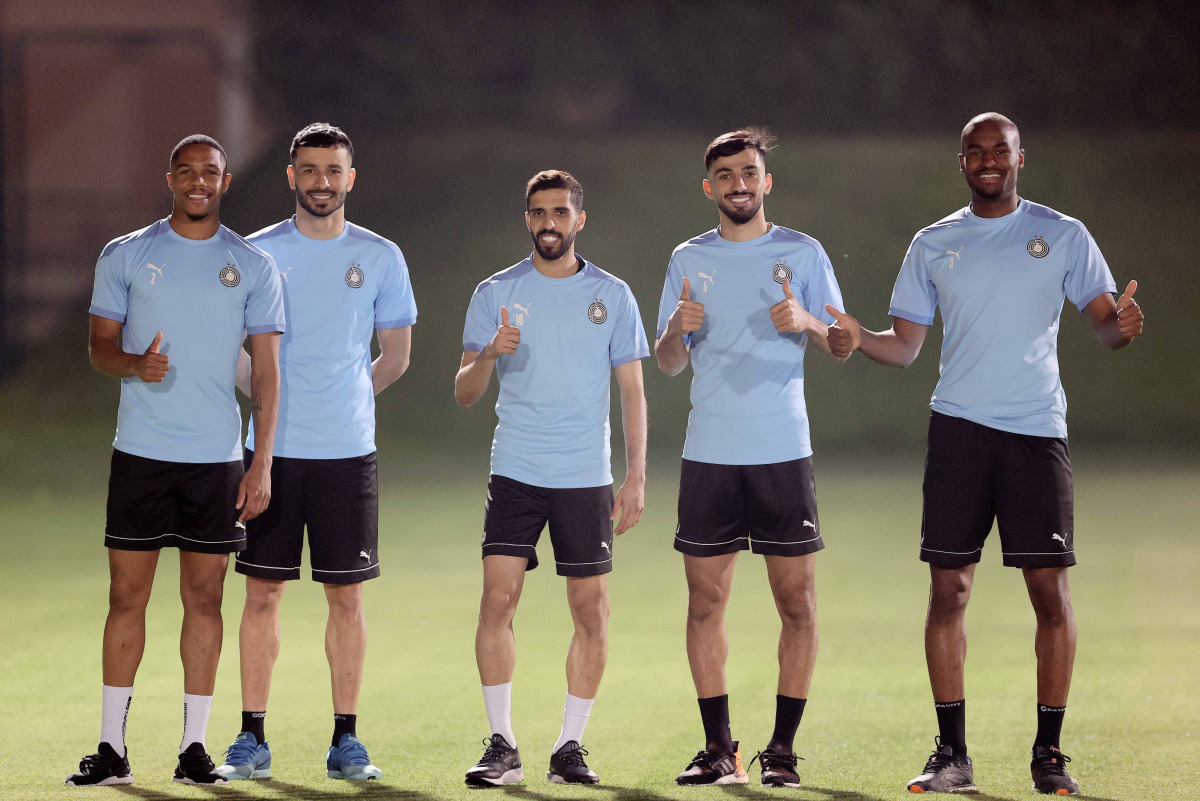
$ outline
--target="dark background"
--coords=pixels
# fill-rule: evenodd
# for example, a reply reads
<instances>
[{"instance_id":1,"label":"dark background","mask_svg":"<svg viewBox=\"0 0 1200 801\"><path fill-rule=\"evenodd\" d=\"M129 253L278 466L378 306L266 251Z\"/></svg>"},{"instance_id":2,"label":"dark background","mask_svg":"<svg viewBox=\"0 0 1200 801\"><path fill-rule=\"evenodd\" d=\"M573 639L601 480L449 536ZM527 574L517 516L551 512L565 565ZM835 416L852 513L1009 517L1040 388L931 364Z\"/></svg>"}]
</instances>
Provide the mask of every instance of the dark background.
<instances>
[{"instance_id":1,"label":"dark background","mask_svg":"<svg viewBox=\"0 0 1200 801\"><path fill-rule=\"evenodd\" d=\"M1122 286L1136 277L1148 333L1119 354L1105 351L1073 307L1064 311L1060 351L1073 445L1120 463L1192 459L1197 447L1197 212L1200 205L1200 11L1191 3L1049 2L461 3L219 3L153 24L153 3L136 19L119 16L19 26L10 3L2 45L4 154L3 376L0 380L0 480L11 487L60 481L64 449L75 454L74 481L102 483L120 387L86 365L86 311L93 261L106 241L170 213L162 175L173 143L193 131L221 131L204 93L233 80L251 99L243 113L255 135L225 140L236 177L221 210L226 225L245 235L290 215L294 204L283 173L291 134L314 119L341 125L356 142L358 181L347 205L348 218L396 241L407 257L420 310L410 372L378 402L381 464L485 471L494 394L464 412L451 399L465 307L477 281L523 258L531 248L522 220L524 182L540 168L567 168L584 183L589 220L576 245L582 254L632 284L650 337L668 256L676 244L716 225L716 211L700 192L703 147L715 134L748 124L767 125L781 140L768 162L776 187L766 204L768 219L818 237L833 261L849 310L870 327L884 327L892 282L912 235L969 200L956 163L959 130L972 114L998 110L1018 122L1027 156L1020 194L1085 221ZM901 372L855 358L839 366L809 354L807 392L818 459L896 460L919 465L929 395L936 380L940 320L915 366ZM49 141L29 131L86 107L88 87L52 71L94 46L151 82L169 73L170 85L146 93L146 115L71 129L54 164L79 162L50 194L24 156ZM653 466L673 469L683 440L688 376L669 379L646 361ZM206 55L207 75L155 66L188 37ZM67 217L84 220L56 252L60 273L42 265L39 237L62 245ZM32 113L48 86L62 95L37 117ZM114 168L112 153L136 151ZM47 300L48 285L71 288Z\"/></svg>"}]
</instances>

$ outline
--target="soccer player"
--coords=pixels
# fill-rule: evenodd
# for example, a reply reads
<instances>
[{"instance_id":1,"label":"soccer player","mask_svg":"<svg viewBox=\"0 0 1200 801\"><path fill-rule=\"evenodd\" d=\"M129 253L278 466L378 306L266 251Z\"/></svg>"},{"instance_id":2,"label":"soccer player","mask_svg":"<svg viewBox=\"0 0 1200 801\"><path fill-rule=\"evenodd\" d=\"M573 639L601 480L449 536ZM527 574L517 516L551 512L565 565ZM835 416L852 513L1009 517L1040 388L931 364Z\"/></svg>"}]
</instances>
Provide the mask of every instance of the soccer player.
<instances>
[{"instance_id":1,"label":"soccer player","mask_svg":"<svg viewBox=\"0 0 1200 801\"><path fill-rule=\"evenodd\" d=\"M282 388L272 476L275 493L266 511L248 527L247 547L238 557L235 570L246 576L246 597L239 638L243 709L242 728L218 770L231 780L270 777L271 754L264 729L272 672L280 648L279 609L287 581L299 579L305 528L308 534L313 581L322 582L329 608L324 646L330 667L333 702L333 733L325 767L329 778L370 780L381 776L356 733L357 712L366 645L362 583L379 575L375 397L404 373L409 363L411 328L418 316L405 260L396 244L346 220L344 204L354 184L353 147L346 133L330 124L314 122L297 133L291 143L287 179L296 196L295 216L248 238L274 257L282 276L289 328L281 343ZM380 356L371 362L372 331L379 342Z\"/></svg>"},{"instance_id":2,"label":"soccer player","mask_svg":"<svg viewBox=\"0 0 1200 801\"><path fill-rule=\"evenodd\" d=\"M94 368L122 382L108 496L105 536L110 572L109 610L103 637L102 723L99 746L65 782L71 786L129 784L133 782L124 737L134 680L145 646L145 613L161 548L179 549L180 589L184 612L180 648L184 672L184 729L174 782L207 785L224 783L207 754L205 739L222 639L221 601L229 554L245 547L245 524L267 507L271 491L270 465L278 405L278 347L285 320L280 281L271 257L219 224L219 206L231 180L223 147L209 136L195 135L183 139L172 151L167 182L174 198L171 216L109 243L99 256L90 310L89 354ZM238 356L245 335L255 356L251 407L258 431L257 456L243 468L240 413L234 393Z\"/></svg>"},{"instance_id":3,"label":"soccer player","mask_svg":"<svg viewBox=\"0 0 1200 801\"><path fill-rule=\"evenodd\" d=\"M548 522L558 575L564 576L574 630L566 661L567 689L561 732L552 749L547 779L555 783L594 784L600 779L586 764L581 742L607 659L607 574L611 572L613 536L623 534L639 521L644 503L647 416L640 360L650 355L637 304L627 284L575 254L575 237L585 224L582 187L570 173L554 170L539 172L527 183L525 220L535 248L529 257L478 284L466 314L461 365L455 381L455 398L464 408L480 400L494 372L499 376L498 423L493 441L482 544L483 588L475 647L490 732L482 759L466 773L466 783L477 787L523 781L524 773L511 723L511 688L516 652L512 623L526 572L537 567L536 542ZM628 471L614 502L610 464L609 421L610 369L615 372L620 391Z\"/></svg>"},{"instance_id":4,"label":"soccer player","mask_svg":"<svg viewBox=\"0 0 1200 801\"><path fill-rule=\"evenodd\" d=\"M806 702L817 649L814 572L816 552L824 547L817 514L808 422L803 392L805 348L810 340L826 350L827 305L842 297L826 252L813 237L767 222L763 203L773 184L764 160L775 139L761 129L745 129L719 135L706 149L704 193L717 204L719 226L676 247L668 268L658 315L656 353L660 368L672 377L692 363L691 411L682 463L675 548L682 553L688 587L687 648L707 744L676 779L682 785L747 783L738 743L731 738L725 676L727 645L724 618L738 552L747 549L765 556L769 581L783 626L778 646L779 674L775 728L767 747L757 754L763 785L799 787L793 743Z\"/></svg>"},{"instance_id":5,"label":"soccer player","mask_svg":"<svg viewBox=\"0 0 1200 801\"><path fill-rule=\"evenodd\" d=\"M891 330L873 333L831 304L837 323L828 331L831 351L845 357L857 348L874 361L904 368L916 358L938 308L945 325L939 379L931 404L920 559L930 564L931 588L925 632L925 648L940 735L922 773L907 784L911 792L958 792L975 790L965 734L965 613L985 538L997 518L1004 565L1021 568L1036 618L1037 724L1030 765L1035 789L1041 793L1076 794L1080 786L1067 772L1059 744L1076 647L1076 632L1066 569L1076 563L1071 470L1066 439L1065 398L1059 375L1056 346L1064 298L1085 313L1102 342L1111 349L1123 348L1142 332L1143 314L1134 299L1136 280L1115 301L1116 283L1088 230L1077 220L1017 196L1017 177L1025 161L1017 127L1003 115L988 112L971 119L961 133L959 165L971 194L969 205L917 233L906 255L890 301Z\"/></svg>"}]
</instances>

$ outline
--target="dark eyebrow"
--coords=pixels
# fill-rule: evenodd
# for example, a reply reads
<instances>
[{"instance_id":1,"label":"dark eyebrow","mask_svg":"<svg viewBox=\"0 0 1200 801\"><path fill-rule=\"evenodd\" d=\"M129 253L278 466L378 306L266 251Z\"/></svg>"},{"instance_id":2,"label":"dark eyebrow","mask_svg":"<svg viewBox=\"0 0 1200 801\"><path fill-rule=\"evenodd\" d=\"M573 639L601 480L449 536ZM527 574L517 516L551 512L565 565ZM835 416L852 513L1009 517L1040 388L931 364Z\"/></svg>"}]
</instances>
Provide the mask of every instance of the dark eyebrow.
<instances>
[{"instance_id":1,"label":"dark eyebrow","mask_svg":"<svg viewBox=\"0 0 1200 801\"><path fill-rule=\"evenodd\" d=\"M176 162L173 166L173 168L186 167L211 167L220 170L221 168L215 163L210 162L197 164L189 162Z\"/></svg>"}]
</instances>

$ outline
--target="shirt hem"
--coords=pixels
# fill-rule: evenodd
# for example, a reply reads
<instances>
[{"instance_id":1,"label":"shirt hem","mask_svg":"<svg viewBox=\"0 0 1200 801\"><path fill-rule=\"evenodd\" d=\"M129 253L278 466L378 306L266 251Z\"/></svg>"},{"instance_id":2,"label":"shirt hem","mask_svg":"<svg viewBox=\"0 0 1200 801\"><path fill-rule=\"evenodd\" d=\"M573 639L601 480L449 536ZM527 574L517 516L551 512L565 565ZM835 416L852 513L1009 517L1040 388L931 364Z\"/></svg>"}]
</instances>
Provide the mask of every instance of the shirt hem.
<instances>
[{"instance_id":1,"label":"shirt hem","mask_svg":"<svg viewBox=\"0 0 1200 801\"><path fill-rule=\"evenodd\" d=\"M255 335L267 333L283 333L286 327L282 324L275 323L273 324L250 327L246 327L247 335Z\"/></svg>"},{"instance_id":2,"label":"shirt hem","mask_svg":"<svg viewBox=\"0 0 1200 801\"><path fill-rule=\"evenodd\" d=\"M123 323L126 321L127 315L92 305L89 309L89 314Z\"/></svg>"},{"instance_id":3,"label":"shirt hem","mask_svg":"<svg viewBox=\"0 0 1200 801\"><path fill-rule=\"evenodd\" d=\"M907 320L921 325L930 326L934 320L934 316L924 316L893 307L889 309L889 316Z\"/></svg>"},{"instance_id":4,"label":"shirt hem","mask_svg":"<svg viewBox=\"0 0 1200 801\"><path fill-rule=\"evenodd\" d=\"M378 330L394 329L409 327L415 324L417 317L405 318L397 320L376 322L374 327Z\"/></svg>"}]
</instances>

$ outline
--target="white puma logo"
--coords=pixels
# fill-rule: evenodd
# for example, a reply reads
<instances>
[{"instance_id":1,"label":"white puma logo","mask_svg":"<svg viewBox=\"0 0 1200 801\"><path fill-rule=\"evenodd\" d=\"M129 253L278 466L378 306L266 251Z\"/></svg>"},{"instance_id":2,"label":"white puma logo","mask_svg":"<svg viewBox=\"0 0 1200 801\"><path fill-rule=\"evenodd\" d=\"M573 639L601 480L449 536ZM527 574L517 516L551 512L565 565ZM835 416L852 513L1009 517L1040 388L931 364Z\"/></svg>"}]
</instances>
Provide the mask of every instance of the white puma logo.
<instances>
[{"instance_id":1,"label":"white puma logo","mask_svg":"<svg viewBox=\"0 0 1200 801\"><path fill-rule=\"evenodd\" d=\"M600 544L602 548L603 548L611 554L611 550L609 545L605 542L601 542Z\"/></svg>"},{"instance_id":2,"label":"white puma logo","mask_svg":"<svg viewBox=\"0 0 1200 801\"><path fill-rule=\"evenodd\" d=\"M164 277L163 270L165 267L165 262L161 267L153 265L152 263L147 262L145 267L153 271L151 278L151 283L153 286L156 282L157 277Z\"/></svg>"},{"instance_id":3,"label":"white puma logo","mask_svg":"<svg viewBox=\"0 0 1200 801\"><path fill-rule=\"evenodd\" d=\"M370 551L360 551L359 556L369 561L371 559L370 555Z\"/></svg>"},{"instance_id":4,"label":"white puma logo","mask_svg":"<svg viewBox=\"0 0 1200 801\"><path fill-rule=\"evenodd\" d=\"M812 528L816 531L816 526L813 522L806 519L803 521L802 526L807 526Z\"/></svg>"},{"instance_id":5,"label":"white puma logo","mask_svg":"<svg viewBox=\"0 0 1200 801\"><path fill-rule=\"evenodd\" d=\"M244 531L246 528L245 523L239 520L234 523L235 527L242 529Z\"/></svg>"},{"instance_id":6,"label":"white puma logo","mask_svg":"<svg viewBox=\"0 0 1200 801\"><path fill-rule=\"evenodd\" d=\"M951 256L950 263L949 261L948 269L953 269L955 263L955 259L961 259L961 253L965 246L960 246L958 251L947 250L945 255Z\"/></svg>"},{"instance_id":7,"label":"white puma logo","mask_svg":"<svg viewBox=\"0 0 1200 801\"><path fill-rule=\"evenodd\" d=\"M526 315L529 315L529 308L532 304L532 302L526 306L521 305L513 302L513 307Z\"/></svg>"},{"instance_id":8,"label":"white puma logo","mask_svg":"<svg viewBox=\"0 0 1200 801\"><path fill-rule=\"evenodd\" d=\"M277 270L281 276L282 280L287 281L288 279L288 274L292 268L292 266L290 266L285 270L277 268Z\"/></svg>"},{"instance_id":9,"label":"white puma logo","mask_svg":"<svg viewBox=\"0 0 1200 801\"><path fill-rule=\"evenodd\" d=\"M1056 533L1052 533L1051 538L1053 540L1057 540L1061 542L1065 548L1067 544L1065 538Z\"/></svg>"},{"instance_id":10,"label":"white puma logo","mask_svg":"<svg viewBox=\"0 0 1200 801\"><path fill-rule=\"evenodd\" d=\"M713 274L709 275L698 271L698 277L708 282L703 285L702 292L707 293L710 284L715 284L714 278L716 270L714 268Z\"/></svg>"}]
</instances>

